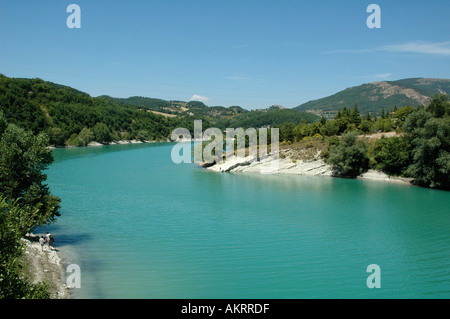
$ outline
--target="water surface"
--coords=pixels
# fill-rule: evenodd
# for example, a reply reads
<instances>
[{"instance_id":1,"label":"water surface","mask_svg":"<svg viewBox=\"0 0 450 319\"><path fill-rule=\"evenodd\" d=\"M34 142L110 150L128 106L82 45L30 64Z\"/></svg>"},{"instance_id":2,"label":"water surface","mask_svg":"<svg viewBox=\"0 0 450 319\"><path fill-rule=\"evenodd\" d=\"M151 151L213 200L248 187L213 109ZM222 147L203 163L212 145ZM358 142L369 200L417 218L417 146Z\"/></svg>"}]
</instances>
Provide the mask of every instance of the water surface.
<instances>
[{"instance_id":1,"label":"water surface","mask_svg":"<svg viewBox=\"0 0 450 319\"><path fill-rule=\"evenodd\" d=\"M219 174L202 169L193 164L174 164L170 157L172 144L141 144L54 150L55 161L47 172L52 193L62 198L62 215L55 224L49 227L70 263L77 263L81 268L81 289L74 289L75 298L367 298L450 298L450 192L378 182L319 177L235 174ZM366 267L377 263L381 269L381 289L368 289Z\"/></svg>"}]
</instances>

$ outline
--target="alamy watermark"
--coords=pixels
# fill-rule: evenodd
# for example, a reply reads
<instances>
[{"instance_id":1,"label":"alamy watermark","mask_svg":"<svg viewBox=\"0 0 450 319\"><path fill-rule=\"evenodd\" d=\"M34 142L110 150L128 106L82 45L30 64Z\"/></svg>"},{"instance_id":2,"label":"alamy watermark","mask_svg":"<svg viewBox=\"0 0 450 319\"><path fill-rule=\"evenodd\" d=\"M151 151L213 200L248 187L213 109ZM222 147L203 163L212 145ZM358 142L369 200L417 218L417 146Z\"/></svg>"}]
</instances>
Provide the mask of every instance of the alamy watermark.
<instances>
[{"instance_id":1,"label":"alamy watermark","mask_svg":"<svg viewBox=\"0 0 450 319\"><path fill-rule=\"evenodd\" d=\"M81 270L79 265L75 264L71 264L66 268L66 273L70 273L71 274L67 276L66 281L66 286L70 288L81 288Z\"/></svg>"},{"instance_id":2,"label":"alamy watermark","mask_svg":"<svg viewBox=\"0 0 450 319\"><path fill-rule=\"evenodd\" d=\"M81 9L79 5L75 4L71 4L67 7L66 12L71 13L67 18L66 20L66 24L69 29L77 28L77 29L81 28Z\"/></svg>"},{"instance_id":3,"label":"alamy watermark","mask_svg":"<svg viewBox=\"0 0 450 319\"><path fill-rule=\"evenodd\" d=\"M371 289L374 288L381 288L381 269L379 265L375 264L370 264L372 265L368 265L366 271L367 273L371 273L368 277L366 281L366 283L367 287Z\"/></svg>"},{"instance_id":4,"label":"alamy watermark","mask_svg":"<svg viewBox=\"0 0 450 319\"><path fill-rule=\"evenodd\" d=\"M191 132L185 128L178 128L174 130L171 135L171 140L178 143L172 148L171 157L173 162L177 164L184 163L195 163L222 164L225 162L235 162L245 159L249 161L261 160L266 158L270 155L270 160L265 165L261 166L261 173L269 173L277 170L279 165L279 128L247 128L244 132L244 128L227 128L224 134L219 128L208 128L203 133L201 120L194 120L194 134L192 139ZM268 143L268 136L270 132L270 143ZM270 152L268 152L268 145L270 145ZM192 153L192 141L194 142L193 149ZM207 142L206 146L203 142Z\"/></svg>"},{"instance_id":5,"label":"alamy watermark","mask_svg":"<svg viewBox=\"0 0 450 319\"><path fill-rule=\"evenodd\" d=\"M371 4L367 7L366 11L367 13L371 13L368 17L366 21L366 24L368 28L372 29L377 28L377 29L381 28L381 9L379 5L375 4Z\"/></svg>"}]
</instances>

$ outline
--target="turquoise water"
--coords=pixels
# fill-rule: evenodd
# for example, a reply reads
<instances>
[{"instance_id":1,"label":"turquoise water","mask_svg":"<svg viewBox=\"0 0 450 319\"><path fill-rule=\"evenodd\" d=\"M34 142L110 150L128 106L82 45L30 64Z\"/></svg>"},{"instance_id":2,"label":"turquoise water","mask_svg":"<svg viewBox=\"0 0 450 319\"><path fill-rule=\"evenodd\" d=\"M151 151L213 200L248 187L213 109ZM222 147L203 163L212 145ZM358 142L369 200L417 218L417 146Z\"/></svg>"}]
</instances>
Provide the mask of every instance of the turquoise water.
<instances>
[{"instance_id":1,"label":"turquoise water","mask_svg":"<svg viewBox=\"0 0 450 319\"><path fill-rule=\"evenodd\" d=\"M75 298L387 298L450 298L450 193L410 186L322 177L227 174L218 174L199 168L193 164L173 164L170 157L172 144L108 145L100 148L58 149L54 151L55 161L47 172L52 193L62 198L62 215L55 224L47 228L55 235L56 243L64 252L68 262L78 264L81 269L81 288L73 289ZM368 289L366 267L377 263L381 269L381 288Z\"/></svg>"}]
</instances>

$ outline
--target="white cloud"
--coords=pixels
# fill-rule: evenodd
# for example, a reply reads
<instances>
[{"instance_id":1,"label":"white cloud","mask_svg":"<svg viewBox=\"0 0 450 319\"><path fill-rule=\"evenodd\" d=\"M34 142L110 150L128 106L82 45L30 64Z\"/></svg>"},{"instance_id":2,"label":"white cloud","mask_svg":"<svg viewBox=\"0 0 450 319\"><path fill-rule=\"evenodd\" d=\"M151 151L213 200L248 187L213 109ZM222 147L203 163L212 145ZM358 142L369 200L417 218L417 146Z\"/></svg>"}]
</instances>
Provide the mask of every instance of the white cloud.
<instances>
[{"instance_id":1,"label":"white cloud","mask_svg":"<svg viewBox=\"0 0 450 319\"><path fill-rule=\"evenodd\" d=\"M418 41L410 42L398 44L381 46L381 47L370 49L341 50L327 51L322 53L327 54L343 54L347 53L352 54L356 54L378 52L400 52L415 53L424 54L439 55L450 56L450 41L430 43L431 42Z\"/></svg>"},{"instance_id":2,"label":"white cloud","mask_svg":"<svg viewBox=\"0 0 450 319\"><path fill-rule=\"evenodd\" d=\"M403 52L420 53L427 54L446 55L450 55L450 41L444 42L429 43L421 41L414 42L410 42L401 44L393 45L388 45L381 48L380 50L386 51L397 52Z\"/></svg>"},{"instance_id":3,"label":"white cloud","mask_svg":"<svg viewBox=\"0 0 450 319\"><path fill-rule=\"evenodd\" d=\"M384 73L382 74L375 74L374 76L375 78L379 78L383 79L388 78L393 74L389 73Z\"/></svg>"},{"instance_id":4,"label":"white cloud","mask_svg":"<svg viewBox=\"0 0 450 319\"><path fill-rule=\"evenodd\" d=\"M208 97L195 94L196 95L193 95L190 99L190 101L195 101L206 102L210 99Z\"/></svg>"}]
</instances>

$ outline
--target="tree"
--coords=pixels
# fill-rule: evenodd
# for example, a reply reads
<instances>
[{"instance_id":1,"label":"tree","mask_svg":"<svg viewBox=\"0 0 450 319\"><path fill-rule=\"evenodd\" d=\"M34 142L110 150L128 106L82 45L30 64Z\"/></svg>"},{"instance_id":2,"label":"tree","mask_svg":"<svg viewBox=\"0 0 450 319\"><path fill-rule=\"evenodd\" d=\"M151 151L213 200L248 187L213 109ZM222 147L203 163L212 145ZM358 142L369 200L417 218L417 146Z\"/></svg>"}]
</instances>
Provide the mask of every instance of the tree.
<instances>
[{"instance_id":1,"label":"tree","mask_svg":"<svg viewBox=\"0 0 450 319\"><path fill-rule=\"evenodd\" d=\"M374 167L390 175L404 175L410 163L410 144L402 137L383 138L383 137L376 141L370 152L370 156L372 160Z\"/></svg>"},{"instance_id":2,"label":"tree","mask_svg":"<svg viewBox=\"0 0 450 319\"><path fill-rule=\"evenodd\" d=\"M339 126L336 120L329 120L322 126L321 130L321 134L327 136L333 136L338 134L339 132Z\"/></svg>"},{"instance_id":3,"label":"tree","mask_svg":"<svg viewBox=\"0 0 450 319\"><path fill-rule=\"evenodd\" d=\"M93 131L96 141L100 142L101 143L108 143L112 141L111 133L109 129L106 125L106 124L99 122L93 127Z\"/></svg>"},{"instance_id":4,"label":"tree","mask_svg":"<svg viewBox=\"0 0 450 319\"><path fill-rule=\"evenodd\" d=\"M419 185L421 185L435 188L450 189L450 104L447 98L440 95L432 98L429 106L425 109L420 109L412 113L408 116L404 125L404 129L412 146L412 163L407 170L408 174L416 180Z\"/></svg>"},{"instance_id":5,"label":"tree","mask_svg":"<svg viewBox=\"0 0 450 319\"><path fill-rule=\"evenodd\" d=\"M41 224L53 221L56 216L59 216L59 198L51 195L48 186L44 183L46 179L46 175L42 171L46 169L53 161L51 150L47 148L49 141L47 136L43 134L35 136L29 131L26 131L10 123L0 134L0 194L4 196L7 200L13 200L18 199L18 205L29 206L35 209L36 213L33 220L29 220L29 229ZM4 127L5 119L0 111L0 122L4 122L0 127Z\"/></svg>"},{"instance_id":6,"label":"tree","mask_svg":"<svg viewBox=\"0 0 450 319\"><path fill-rule=\"evenodd\" d=\"M288 122L287 123L283 123L279 129L280 131L280 140L283 141L289 142L293 142L295 137L293 131L295 127L295 124Z\"/></svg>"},{"instance_id":7,"label":"tree","mask_svg":"<svg viewBox=\"0 0 450 319\"><path fill-rule=\"evenodd\" d=\"M374 127L376 131L387 132L391 131L392 129L392 120L389 118L380 118L375 122Z\"/></svg>"},{"instance_id":8,"label":"tree","mask_svg":"<svg viewBox=\"0 0 450 319\"><path fill-rule=\"evenodd\" d=\"M362 118L361 120L361 115L359 111L358 106L359 105L355 104L351 114L352 123L358 126L361 124Z\"/></svg>"},{"instance_id":9,"label":"tree","mask_svg":"<svg viewBox=\"0 0 450 319\"><path fill-rule=\"evenodd\" d=\"M83 146L85 146L91 142L95 139L95 137L92 131L88 128L84 127L78 135L78 138Z\"/></svg>"},{"instance_id":10,"label":"tree","mask_svg":"<svg viewBox=\"0 0 450 319\"><path fill-rule=\"evenodd\" d=\"M149 136L148 132L145 130L141 130L138 132L137 139L138 139L142 141L146 141L150 139Z\"/></svg>"},{"instance_id":11,"label":"tree","mask_svg":"<svg viewBox=\"0 0 450 319\"><path fill-rule=\"evenodd\" d=\"M0 299L48 299L49 295L45 284L40 284L34 285L28 282L21 274L21 269L17 259L22 255L22 244L19 240L28 229L28 220L32 220L35 211L28 206L19 205L16 201L7 200L0 195Z\"/></svg>"},{"instance_id":12,"label":"tree","mask_svg":"<svg viewBox=\"0 0 450 319\"><path fill-rule=\"evenodd\" d=\"M393 115L393 118L397 118L399 121L403 122L406 120L407 116L413 112L414 112L414 108L411 106L404 106L406 107L402 107L395 111Z\"/></svg>"},{"instance_id":13,"label":"tree","mask_svg":"<svg viewBox=\"0 0 450 319\"><path fill-rule=\"evenodd\" d=\"M334 174L338 176L351 177L356 177L369 167L369 160L367 156L367 146L364 141L357 141L358 133L356 132L350 132L342 135L339 144L330 146L328 158L328 163L331 164Z\"/></svg>"},{"instance_id":14,"label":"tree","mask_svg":"<svg viewBox=\"0 0 450 319\"><path fill-rule=\"evenodd\" d=\"M50 143L58 146L60 145L64 145L64 133L62 129L58 127L55 127L51 129L50 138Z\"/></svg>"},{"instance_id":15,"label":"tree","mask_svg":"<svg viewBox=\"0 0 450 319\"><path fill-rule=\"evenodd\" d=\"M43 172L53 160L51 150L47 148L49 141L48 137L43 134L35 135L13 124L8 124L2 112L0 110L0 298L49 298L45 285L33 285L22 278L17 260L22 252L20 238L36 226L52 222L59 214L60 199L50 194L48 186L44 184L46 176Z\"/></svg>"},{"instance_id":16,"label":"tree","mask_svg":"<svg viewBox=\"0 0 450 319\"><path fill-rule=\"evenodd\" d=\"M365 134L371 133L373 125L371 121L367 119L365 120L363 120L360 125L360 130Z\"/></svg>"}]
</instances>

